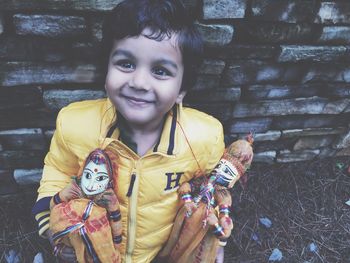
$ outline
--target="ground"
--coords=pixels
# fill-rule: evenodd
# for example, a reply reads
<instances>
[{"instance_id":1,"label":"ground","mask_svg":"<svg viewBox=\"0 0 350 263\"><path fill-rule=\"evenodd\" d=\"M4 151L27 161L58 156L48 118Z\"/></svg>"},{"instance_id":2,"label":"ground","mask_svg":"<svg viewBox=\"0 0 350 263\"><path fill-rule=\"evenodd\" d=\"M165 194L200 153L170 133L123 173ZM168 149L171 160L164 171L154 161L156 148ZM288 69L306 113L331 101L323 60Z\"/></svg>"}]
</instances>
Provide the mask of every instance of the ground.
<instances>
[{"instance_id":1,"label":"ground","mask_svg":"<svg viewBox=\"0 0 350 263\"><path fill-rule=\"evenodd\" d=\"M279 249L283 258L278 262L323 263L350 262L350 205L345 204L350 198L350 174L348 170L350 163L350 158L338 158L279 165L253 165L248 174L248 181L246 185L237 184L232 191L233 200L232 215L235 226L232 234L225 249L225 262L253 263L268 262L273 249ZM34 220L30 215L30 211L35 199L34 188L23 188L20 194L0 198L0 262L6 262L5 253L11 250L19 251L21 256L21 262L33 262L33 258L38 252L42 253L46 262L54 262L50 249L46 241L38 237Z\"/></svg>"}]
</instances>

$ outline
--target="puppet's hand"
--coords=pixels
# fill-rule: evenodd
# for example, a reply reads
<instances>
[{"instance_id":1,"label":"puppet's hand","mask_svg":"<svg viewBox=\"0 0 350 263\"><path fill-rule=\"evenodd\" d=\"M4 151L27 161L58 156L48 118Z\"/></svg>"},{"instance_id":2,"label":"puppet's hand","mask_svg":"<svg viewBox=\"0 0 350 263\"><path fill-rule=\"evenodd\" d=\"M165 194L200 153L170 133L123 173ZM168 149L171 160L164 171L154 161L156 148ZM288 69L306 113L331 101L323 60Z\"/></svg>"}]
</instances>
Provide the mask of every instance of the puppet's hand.
<instances>
[{"instance_id":1,"label":"puppet's hand","mask_svg":"<svg viewBox=\"0 0 350 263\"><path fill-rule=\"evenodd\" d=\"M105 207L108 212L119 210L120 206L119 202L116 195L114 191L110 188L103 192L104 193L99 194L95 200L95 203L99 205L100 206Z\"/></svg>"},{"instance_id":2,"label":"puppet's hand","mask_svg":"<svg viewBox=\"0 0 350 263\"><path fill-rule=\"evenodd\" d=\"M233 229L233 224L232 219L228 216L224 216L219 219L219 223L223 229L224 236L222 237L225 239L229 237L230 237L232 229Z\"/></svg>"},{"instance_id":3,"label":"puppet's hand","mask_svg":"<svg viewBox=\"0 0 350 263\"><path fill-rule=\"evenodd\" d=\"M70 183L64 188L59 192L59 196L63 202L67 202L73 199L81 198L83 195L81 189L78 185L75 179L73 179L71 183Z\"/></svg>"},{"instance_id":4,"label":"puppet's hand","mask_svg":"<svg viewBox=\"0 0 350 263\"><path fill-rule=\"evenodd\" d=\"M185 202L184 206L186 209L186 216L187 218L191 217L194 212L196 211L197 207L197 205L192 201L190 202Z\"/></svg>"}]
</instances>

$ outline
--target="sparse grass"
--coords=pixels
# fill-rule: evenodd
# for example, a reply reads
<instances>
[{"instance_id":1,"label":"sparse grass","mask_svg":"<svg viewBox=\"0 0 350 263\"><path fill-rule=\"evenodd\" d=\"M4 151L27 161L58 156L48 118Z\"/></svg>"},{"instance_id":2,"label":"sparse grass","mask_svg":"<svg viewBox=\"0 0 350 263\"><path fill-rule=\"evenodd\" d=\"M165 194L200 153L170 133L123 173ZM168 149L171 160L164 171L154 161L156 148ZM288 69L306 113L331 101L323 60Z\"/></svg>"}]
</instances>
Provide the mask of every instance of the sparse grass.
<instances>
[{"instance_id":1,"label":"sparse grass","mask_svg":"<svg viewBox=\"0 0 350 263\"><path fill-rule=\"evenodd\" d=\"M269 166L265 165L254 165L249 172L248 186L243 190L239 183L233 190L233 210L232 215L235 226L231 237L225 249L225 262L254 263L267 262L273 248L279 248L283 254L282 262L301 263L305 262L314 263L345 263L350 262L350 207L344 203L350 199L350 174L346 171L350 164L350 158L338 158L299 163ZM11 249L21 252L23 262L32 262L35 255L39 252L43 253L45 262L55 262L48 242L37 235L36 224L30 213L36 197L35 188L27 188L16 196L0 197L0 262L5 262L5 253ZM268 217L272 222L272 228L265 228L258 220L262 217ZM309 246L313 242L317 247L316 252L311 252ZM251 238L254 233L260 238L256 241Z\"/></svg>"},{"instance_id":2,"label":"sparse grass","mask_svg":"<svg viewBox=\"0 0 350 263\"><path fill-rule=\"evenodd\" d=\"M270 166L262 165L256 165L249 171L250 176L247 188L243 191L240 185L233 190L233 216L235 227L226 250L226 262L267 262L273 248L279 248L283 254L282 262L308 262L312 263L321 262L350 262L350 207L344 203L350 199L350 176L347 171L350 162L349 158L337 158L290 164ZM264 227L258 220L262 217L268 217L273 223L271 228ZM317 251L311 252L309 246L313 242L317 247ZM260 239L255 241L251 238L255 233Z\"/></svg>"}]
</instances>

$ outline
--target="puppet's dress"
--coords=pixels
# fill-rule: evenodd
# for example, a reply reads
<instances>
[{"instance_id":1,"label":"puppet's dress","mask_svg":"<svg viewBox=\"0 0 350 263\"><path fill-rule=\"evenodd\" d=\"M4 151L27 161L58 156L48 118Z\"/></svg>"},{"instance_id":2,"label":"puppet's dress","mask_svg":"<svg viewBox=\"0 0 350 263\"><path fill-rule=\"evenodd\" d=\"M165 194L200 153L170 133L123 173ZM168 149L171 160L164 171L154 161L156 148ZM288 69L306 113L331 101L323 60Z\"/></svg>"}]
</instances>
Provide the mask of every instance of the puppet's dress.
<instances>
[{"instance_id":1,"label":"puppet's dress","mask_svg":"<svg viewBox=\"0 0 350 263\"><path fill-rule=\"evenodd\" d=\"M120 263L120 252L114 247L111 229L108 219L106 209L94 204L90 199L79 198L81 199L74 199L68 202L64 202L54 206L51 211L50 220L50 227L56 244L63 243L74 247L78 262L82 263L85 262L102 262Z\"/></svg>"}]
</instances>

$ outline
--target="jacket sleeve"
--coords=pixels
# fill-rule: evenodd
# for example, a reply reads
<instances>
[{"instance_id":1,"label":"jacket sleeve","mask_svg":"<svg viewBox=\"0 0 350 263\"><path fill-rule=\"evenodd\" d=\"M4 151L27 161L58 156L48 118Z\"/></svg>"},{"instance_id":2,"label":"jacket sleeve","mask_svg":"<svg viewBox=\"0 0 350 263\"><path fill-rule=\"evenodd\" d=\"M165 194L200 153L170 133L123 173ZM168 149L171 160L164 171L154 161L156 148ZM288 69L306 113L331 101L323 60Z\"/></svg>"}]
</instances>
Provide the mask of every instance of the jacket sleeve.
<instances>
[{"instance_id":1,"label":"jacket sleeve","mask_svg":"<svg viewBox=\"0 0 350 263\"><path fill-rule=\"evenodd\" d=\"M58 115L56 123L56 130L51 141L50 149L44 160L44 166L42 178L40 182L40 186L38 190L38 198L32 210L34 216L38 223L39 229L39 234L42 235L49 227L49 217L50 213L49 208L49 204L52 196L66 186L71 180L71 176L76 175L79 169L78 160L77 156L70 150L70 148L65 139L65 133L66 125L64 121L64 108Z\"/></svg>"},{"instance_id":2,"label":"jacket sleeve","mask_svg":"<svg viewBox=\"0 0 350 263\"><path fill-rule=\"evenodd\" d=\"M210 147L211 151L209 159L205 167L205 174L209 174L217 164L221 158L224 152L225 147L224 140L224 135L223 128L221 123L219 123L218 127L215 134L214 135L215 141L212 146L211 144Z\"/></svg>"}]
</instances>

